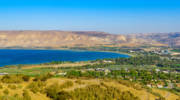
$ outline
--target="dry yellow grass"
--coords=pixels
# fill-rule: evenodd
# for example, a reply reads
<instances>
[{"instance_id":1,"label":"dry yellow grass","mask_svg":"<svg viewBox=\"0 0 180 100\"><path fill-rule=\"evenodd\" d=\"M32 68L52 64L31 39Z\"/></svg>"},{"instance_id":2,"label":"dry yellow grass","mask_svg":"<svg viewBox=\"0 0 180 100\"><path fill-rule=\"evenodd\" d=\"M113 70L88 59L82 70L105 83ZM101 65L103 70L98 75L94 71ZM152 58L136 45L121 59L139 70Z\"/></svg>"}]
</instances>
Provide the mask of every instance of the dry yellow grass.
<instances>
[{"instance_id":1,"label":"dry yellow grass","mask_svg":"<svg viewBox=\"0 0 180 100\"><path fill-rule=\"evenodd\" d=\"M81 81L85 84L80 84L82 85L75 83L74 86L68 89L66 89L64 90L70 91L77 88L82 88L88 85L99 84L102 82L109 86L112 86L117 88L121 90L122 91L129 91L136 96L137 96L142 100L154 100L159 97L155 96L152 94L146 91L146 89L138 90L135 89L131 87L128 87L124 85L120 84L115 81L106 81L99 79L81 79ZM165 98L168 100L175 100L179 97L178 96L172 93L170 93L169 92L157 89L152 89L156 91L153 92L156 92L160 94L164 97L167 95L168 92L169 94L169 96ZM57 82L61 84L66 81L70 81L74 82L78 79L72 79L62 78L54 79L56 78L52 79L51 79L46 82L50 84L49 85L55 82Z\"/></svg>"},{"instance_id":2,"label":"dry yellow grass","mask_svg":"<svg viewBox=\"0 0 180 100\"><path fill-rule=\"evenodd\" d=\"M47 85L48 86L54 83L57 83L62 84L67 81L71 81L75 84L72 87L64 89L66 91L71 91L77 88L81 88L85 87L89 85L95 85L93 84L100 85L102 84L100 83L104 83L105 85L114 87L120 89L122 91L129 91L133 94L138 97L142 100L156 100L154 99L158 97L146 91L146 89L137 90L131 87L128 87L113 80L109 80L95 79L78 79L60 78L51 78L46 81ZM2 86L3 84L3 89L0 89L0 94L3 94L3 90L7 89L9 90L9 94L10 96L14 96L15 94L22 95L24 89L28 89L26 88L32 81L32 80L29 82L25 82L17 84L11 84L12 85L16 85L17 88L15 89L10 89L8 86L9 84L1 83ZM160 94L168 100L175 100L179 97L177 95L170 93L167 91L157 89L153 89L153 92L159 93ZM44 94L38 93L34 93L29 90L28 90L31 96L32 100L51 100ZM84 84L80 84L75 81L79 80Z\"/></svg>"},{"instance_id":3,"label":"dry yellow grass","mask_svg":"<svg viewBox=\"0 0 180 100\"><path fill-rule=\"evenodd\" d=\"M162 96L166 98L166 100L175 100L179 98L180 97L176 95L167 91L158 89L153 89L153 91L158 93Z\"/></svg>"}]
</instances>

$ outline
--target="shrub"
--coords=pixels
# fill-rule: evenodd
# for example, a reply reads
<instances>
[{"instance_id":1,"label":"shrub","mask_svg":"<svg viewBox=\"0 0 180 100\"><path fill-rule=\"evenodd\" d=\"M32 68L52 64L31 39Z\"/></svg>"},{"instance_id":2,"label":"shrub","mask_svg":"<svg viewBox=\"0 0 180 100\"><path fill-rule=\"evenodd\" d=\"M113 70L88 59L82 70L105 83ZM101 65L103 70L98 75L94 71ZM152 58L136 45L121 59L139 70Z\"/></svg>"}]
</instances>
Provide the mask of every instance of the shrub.
<instances>
[{"instance_id":1,"label":"shrub","mask_svg":"<svg viewBox=\"0 0 180 100\"><path fill-rule=\"evenodd\" d=\"M16 89L16 85L8 85L8 88L12 89Z\"/></svg>"},{"instance_id":2,"label":"shrub","mask_svg":"<svg viewBox=\"0 0 180 100\"><path fill-rule=\"evenodd\" d=\"M72 100L86 100L84 99L89 100L139 100L139 98L134 96L133 94L128 91L126 92L122 92L118 89L113 87L105 86L107 87L101 87L101 85L91 85L89 86L88 86L84 88L78 88L73 91L72 91L68 94L71 94Z\"/></svg>"},{"instance_id":3,"label":"shrub","mask_svg":"<svg viewBox=\"0 0 180 100\"><path fill-rule=\"evenodd\" d=\"M61 89L68 88L73 86L73 82L71 81L67 81L61 85L60 88Z\"/></svg>"},{"instance_id":4,"label":"shrub","mask_svg":"<svg viewBox=\"0 0 180 100\"><path fill-rule=\"evenodd\" d=\"M26 90L24 90L23 93L23 100L31 100L31 96L30 96L28 91Z\"/></svg>"},{"instance_id":5,"label":"shrub","mask_svg":"<svg viewBox=\"0 0 180 100\"><path fill-rule=\"evenodd\" d=\"M34 93L41 92L45 92L43 91L45 86L46 86L46 83L41 81L36 81L38 82L33 82L30 84L29 84L27 88L28 88Z\"/></svg>"},{"instance_id":6,"label":"shrub","mask_svg":"<svg viewBox=\"0 0 180 100\"><path fill-rule=\"evenodd\" d=\"M9 93L9 90L7 89L6 89L2 92L6 95L10 94Z\"/></svg>"},{"instance_id":7,"label":"shrub","mask_svg":"<svg viewBox=\"0 0 180 100\"><path fill-rule=\"evenodd\" d=\"M133 94L128 91L124 92L122 92L118 89L113 87L105 86L107 87L101 87L101 85L91 85L84 88L78 88L70 92L68 92L62 91L59 87L58 89L59 85L59 84L55 83L57 84L50 85L47 89L46 87L46 92L47 96L54 100L139 100L139 98L134 96Z\"/></svg>"},{"instance_id":8,"label":"shrub","mask_svg":"<svg viewBox=\"0 0 180 100\"><path fill-rule=\"evenodd\" d=\"M39 81L37 80L44 81L45 81L53 76L52 74L48 73L46 74L41 74L41 75L34 78L33 81Z\"/></svg>"},{"instance_id":9,"label":"shrub","mask_svg":"<svg viewBox=\"0 0 180 100\"><path fill-rule=\"evenodd\" d=\"M18 93L14 94L14 97L18 98L20 96L17 94Z\"/></svg>"},{"instance_id":10,"label":"shrub","mask_svg":"<svg viewBox=\"0 0 180 100\"><path fill-rule=\"evenodd\" d=\"M18 75L4 75L1 80L3 83L21 83L23 81L21 77Z\"/></svg>"},{"instance_id":11,"label":"shrub","mask_svg":"<svg viewBox=\"0 0 180 100\"><path fill-rule=\"evenodd\" d=\"M47 96L53 99L54 100L68 100L72 97L71 96L68 92L62 91L62 85L57 84L59 83L55 83L46 88L46 92ZM67 84L69 84L68 82Z\"/></svg>"},{"instance_id":12,"label":"shrub","mask_svg":"<svg viewBox=\"0 0 180 100\"><path fill-rule=\"evenodd\" d=\"M59 91L56 99L53 100L71 100L72 96L71 97L70 93L64 91L60 91L60 93Z\"/></svg>"},{"instance_id":13,"label":"shrub","mask_svg":"<svg viewBox=\"0 0 180 100\"><path fill-rule=\"evenodd\" d=\"M167 100L163 97L159 97L158 99L154 99L157 100Z\"/></svg>"},{"instance_id":14,"label":"shrub","mask_svg":"<svg viewBox=\"0 0 180 100\"><path fill-rule=\"evenodd\" d=\"M19 97L12 96L4 95L5 96L0 96L0 100L25 100Z\"/></svg>"},{"instance_id":15,"label":"shrub","mask_svg":"<svg viewBox=\"0 0 180 100\"><path fill-rule=\"evenodd\" d=\"M80 84L81 85L82 84L86 84L80 80L76 80L75 83Z\"/></svg>"},{"instance_id":16,"label":"shrub","mask_svg":"<svg viewBox=\"0 0 180 100\"><path fill-rule=\"evenodd\" d=\"M61 86L57 83L55 83L51 85L46 88L45 91L48 97L53 98L55 100L57 99L58 92L62 89L58 88Z\"/></svg>"},{"instance_id":17,"label":"shrub","mask_svg":"<svg viewBox=\"0 0 180 100\"><path fill-rule=\"evenodd\" d=\"M26 75L22 76L22 79L27 82L28 81L30 80L30 77Z\"/></svg>"},{"instance_id":18,"label":"shrub","mask_svg":"<svg viewBox=\"0 0 180 100\"><path fill-rule=\"evenodd\" d=\"M18 85L17 88L21 89L23 86L22 85Z\"/></svg>"},{"instance_id":19,"label":"shrub","mask_svg":"<svg viewBox=\"0 0 180 100\"><path fill-rule=\"evenodd\" d=\"M29 81L29 76L17 74L18 75L4 75L1 80L3 83L20 83L24 81Z\"/></svg>"},{"instance_id":20,"label":"shrub","mask_svg":"<svg viewBox=\"0 0 180 100\"><path fill-rule=\"evenodd\" d=\"M3 89L3 85L1 83L0 85L0 89Z\"/></svg>"}]
</instances>

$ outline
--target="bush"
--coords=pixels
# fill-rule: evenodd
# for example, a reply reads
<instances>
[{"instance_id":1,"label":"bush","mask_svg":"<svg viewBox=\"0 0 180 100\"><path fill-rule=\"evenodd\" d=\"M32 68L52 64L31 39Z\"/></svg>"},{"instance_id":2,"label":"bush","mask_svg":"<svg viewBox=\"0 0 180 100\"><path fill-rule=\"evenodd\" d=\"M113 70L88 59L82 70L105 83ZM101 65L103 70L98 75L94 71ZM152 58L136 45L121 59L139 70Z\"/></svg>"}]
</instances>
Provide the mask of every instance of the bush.
<instances>
[{"instance_id":1,"label":"bush","mask_svg":"<svg viewBox=\"0 0 180 100\"><path fill-rule=\"evenodd\" d=\"M6 95L4 96L0 96L0 100L25 100L19 97L11 96Z\"/></svg>"},{"instance_id":2,"label":"bush","mask_svg":"<svg viewBox=\"0 0 180 100\"><path fill-rule=\"evenodd\" d=\"M41 75L34 78L33 81L39 81L37 80L44 81L45 81L53 76L52 74L48 73L46 74L41 74Z\"/></svg>"},{"instance_id":3,"label":"bush","mask_svg":"<svg viewBox=\"0 0 180 100\"><path fill-rule=\"evenodd\" d=\"M31 100L31 96L30 96L28 91L26 90L24 90L23 93L23 100Z\"/></svg>"},{"instance_id":4,"label":"bush","mask_svg":"<svg viewBox=\"0 0 180 100\"><path fill-rule=\"evenodd\" d=\"M59 88L57 88L61 86L60 85L56 83L57 84L50 85L47 89L46 87L46 92L47 96L54 100L139 100L139 98L134 96L133 94L128 91L126 92L122 92L118 89L113 87L105 86L107 87L101 87L101 85L91 85L84 88L78 88L70 92L66 92L62 90Z\"/></svg>"},{"instance_id":5,"label":"bush","mask_svg":"<svg viewBox=\"0 0 180 100\"><path fill-rule=\"evenodd\" d=\"M157 100L167 100L163 97L159 97L158 99L154 99Z\"/></svg>"},{"instance_id":6,"label":"bush","mask_svg":"<svg viewBox=\"0 0 180 100\"><path fill-rule=\"evenodd\" d=\"M84 99L91 100L139 100L139 98L134 96L133 94L128 91L126 92L122 92L118 89L113 87L105 86L107 87L101 87L101 85L92 85L88 86L84 88L78 88L68 94L71 94L72 100L86 100Z\"/></svg>"},{"instance_id":7,"label":"bush","mask_svg":"<svg viewBox=\"0 0 180 100\"><path fill-rule=\"evenodd\" d=\"M51 85L46 88L45 91L48 97L53 98L55 100L57 99L58 92L62 89L58 88L61 86L57 83L55 83Z\"/></svg>"},{"instance_id":8,"label":"bush","mask_svg":"<svg viewBox=\"0 0 180 100\"><path fill-rule=\"evenodd\" d=\"M18 98L20 96L17 94L18 93L14 94L14 97Z\"/></svg>"},{"instance_id":9,"label":"bush","mask_svg":"<svg viewBox=\"0 0 180 100\"><path fill-rule=\"evenodd\" d=\"M25 81L28 82L30 79L30 77L25 75L21 78Z\"/></svg>"},{"instance_id":10,"label":"bush","mask_svg":"<svg viewBox=\"0 0 180 100\"><path fill-rule=\"evenodd\" d=\"M7 89L6 89L2 92L6 95L10 94L9 93L9 90Z\"/></svg>"},{"instance_id":11,"label":"bush","mask_svg":"<svg viewBox=\"0 0 180 100\"><path fill-rule=\"evenodd\" d=\"M60 91L58 94L56 99L53 100L71 100L72 96L71 97L70 93L64 91Z\"/></svg>"},{"instance_id":12,"label":"bush","mask_svg":"<svg viewBox=\"0 0 180 100\"><path fill-rule=\"evenodd\" d=\"M16 75L4 75L1 80L3 83L21 83L23 81L21 77L22 76Z\"/></svg>"},{"instance_id":13,"label":"bush","mask_svg":"<svg viewBox=\"0 0 180 100\"><path fill-rule=\"evenodd\" d=\"M8 85L8 88L12 89L16 89L16 85Z\"/></svg>"},{"instance_id":14,"label":"bush","mask_svg":"<svg viewBox=\"0 0 180 100\"><path fill-rule=\"evenodd\" d=\"M75 83L80 84L81 85L82 84L86 84L80 80L76 80Z\"/></svg>"},{"instance_id":15,"label":"bush","mask_svg":"<svg viewBox=\"0 0 180 100\"><path fill-rule=\"evenodd\" d=\"M1 83L0 85L0 89L3 89L3 85Z\"/></svg>"},{"instance_id":16,"label":"bush","mask_svg":"<svg viewBox=\"0 0 180 100\"><path fill-rule=\"evenodd\" d=\"M3 83L20 83L24 81L29 81L29 76L22 75L16 74L18 75L4 75L1 80Z\"/></svg>"},{"instance_id":17,"label":"bush","mask_svg":"<svg viewBox=\"0 0 180 100\"><path fill-rule=\"evenodd\" d=\"M41 81L36 81L38 82L33 82L30 84L29 84L27 88L29 88L33 93L42 92L40 93L45 92L43 91L45 86L46 86L46 83Z\"/></svg>"},{"instance_id":18,"label":"bush","mask_svg":"<svg viewBox=\"0 0 180 100\"><path fill-rule=\"evenodd\" d=\"M67 81L61 85L60 88L61 89L68 88L73 86L73 82L71 81Z\"/></svg>"},{"instance_id":19,"label":"bush","mask_svg":"<svg viewBox=\"0 0 180 100\"><path fill-rule=\"evenodd\" d=\"M17 85L17 88L22 89L24 87L21 85Z\"/></svg>"}]
</instances>

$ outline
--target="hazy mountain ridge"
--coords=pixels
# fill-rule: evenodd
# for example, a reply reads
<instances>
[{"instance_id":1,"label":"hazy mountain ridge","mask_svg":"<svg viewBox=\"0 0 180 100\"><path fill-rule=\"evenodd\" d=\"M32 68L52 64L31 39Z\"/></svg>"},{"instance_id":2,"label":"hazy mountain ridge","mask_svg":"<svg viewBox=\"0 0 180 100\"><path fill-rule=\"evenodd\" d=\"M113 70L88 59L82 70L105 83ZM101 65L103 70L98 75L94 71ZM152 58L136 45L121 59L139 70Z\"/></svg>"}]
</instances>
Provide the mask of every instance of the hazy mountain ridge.
<instances>
[{"instance_id":1,"label":"hazy mountain ridge","mask_svg":"<svg viewBox=\"0 0 180 100\"><path fill-rule=\"evenodd\" d=\"M152 41L156 41L160 43L169 45L170 46L176 46L174 47L180 46L180 32L174 32L172 33L158 33L144 34L138 34L137 33L136 38L146 39L145 40L149 41L154 40Z\"/></svg>"},{"instance_id":2,"label":"hazy mountain ridge","mask_svg":"<svg viewBox=\"0 0 180 100\"><path fill-rule=\"evenodd\" d=\"M104 32L88 31L0 31L0 48L15 47L29 48L40 47L40 48L47 47L58 48L66 46L69 47L81 46L85 47L90 46L133 46L152 45L167 45L180 46L180 32L170 33L158 34L160 33L144 34L135 34L121 35L109 34Z\"/></svg>"}]
</instances>

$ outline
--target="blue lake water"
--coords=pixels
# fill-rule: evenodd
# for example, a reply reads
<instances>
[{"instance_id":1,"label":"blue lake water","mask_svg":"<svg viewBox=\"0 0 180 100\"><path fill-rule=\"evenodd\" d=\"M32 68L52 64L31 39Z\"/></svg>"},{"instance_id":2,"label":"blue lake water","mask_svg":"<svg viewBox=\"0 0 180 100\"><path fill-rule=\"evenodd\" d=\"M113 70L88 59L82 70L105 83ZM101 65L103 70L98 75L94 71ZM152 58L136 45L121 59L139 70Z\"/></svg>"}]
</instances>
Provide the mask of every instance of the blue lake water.
<instances>
[{"instance_id":1,"label":"blue lake water","mask_svg":"<svg viewBox=\"0 0 180 100\"><path fill-rule=\"evenodd\" d=\"M63 50L6 50L2 49L4 50L0 50L0 66L8 65L25 64L37 64L49 62L54 61L84 61L100 59L109 58L130 57L127 55L122 54L107 52L103 52L85 51L81 51Z\"/></svg>"}]
</instances>

